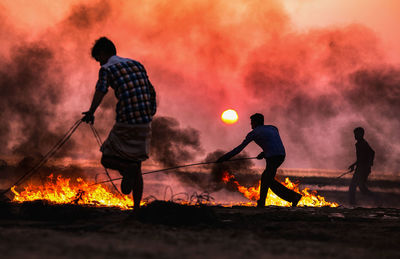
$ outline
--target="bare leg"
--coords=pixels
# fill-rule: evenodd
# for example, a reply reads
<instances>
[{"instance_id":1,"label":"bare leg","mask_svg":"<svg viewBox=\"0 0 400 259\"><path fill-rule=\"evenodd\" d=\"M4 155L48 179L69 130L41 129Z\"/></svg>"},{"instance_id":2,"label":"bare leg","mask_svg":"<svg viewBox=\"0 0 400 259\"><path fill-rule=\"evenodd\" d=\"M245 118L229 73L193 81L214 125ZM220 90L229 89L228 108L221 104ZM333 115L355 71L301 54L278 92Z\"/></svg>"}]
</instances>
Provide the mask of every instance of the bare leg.
<instances>
[{"instance_id":1,"label":"bare leg","mask_svg":"<svg viewBox=\"0 0 400 259\"><path fill-rule=\"evenodd\" d=\"M118 170L123 177L124 177L123 181L126 181L127 186L123 186L127 188L127 192L122 191L128 195L131 189L134 202L134 210L140 209L140 203L142 198L143 190L143 180L141 170L141 161L131 161L123 160L117 157L103 156L101 160L102 165L106 167L111 169ZM121 187L122 190L122 184Z\"/></svg>"},{"instance_id":2,"label":"bare leg","mask_svg":"<svg viewBox=\"0 0 400 259\"><path fill-rule=\"evenodd\" d=\"M133 198L134 202L134 211L138 211L136 210L140 209L140 203L142 198L143 190L143 179L142 174L140 168L139 169L135 174L134 177L135 177L132 185L133 192L132 193Z\"/></svg>"},{"instance_id":3,"label":"bare leg","mask_svg":"<svg viewBox=\"0 0 400 259\"><path fill-rule=\"evenodd\" d=\"M107 156L103 155L101 159L101 163L104 167L115 170L126 172L131 171L132 165L132 163L135 163L135 161L124 160L118 157L111 156Z\"/></svg>"},{"instance_id":4,"label":"bare leg","mask_svg":"<svg viewBox=\"0 0 400 259\"><path fill-rule=\"evenodd\" d=\"M138 161L138 165L139 166L135 167L133 174L132 189L133 189L132 194L134 206L133 204L133 210L136 211L139 209L140 209L140 203L142 199L143 193L143 179L142 172L141 168L142 162Z\"/></svg>"}]
</instances>

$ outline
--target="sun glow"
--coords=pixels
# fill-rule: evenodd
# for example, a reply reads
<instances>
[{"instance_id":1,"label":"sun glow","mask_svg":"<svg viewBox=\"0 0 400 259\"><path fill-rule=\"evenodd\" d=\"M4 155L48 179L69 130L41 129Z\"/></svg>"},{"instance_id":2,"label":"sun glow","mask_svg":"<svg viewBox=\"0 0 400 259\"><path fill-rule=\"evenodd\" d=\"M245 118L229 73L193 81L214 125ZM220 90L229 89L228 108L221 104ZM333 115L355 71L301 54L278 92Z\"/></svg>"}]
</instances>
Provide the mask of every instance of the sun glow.
<instances>
[{"instance_id":1,"label":"sun glow","mask_svg":"<svg viewBox=\"0 0 400 259\"><path fill-rule=\"evenodd\" d=\"M228 124L232 124L236 123L238 119L238 115L236 111L232 109L227 109L229 110L225 110L221 115L221 119L224 123Z\"/></svg>"}]
</instances>

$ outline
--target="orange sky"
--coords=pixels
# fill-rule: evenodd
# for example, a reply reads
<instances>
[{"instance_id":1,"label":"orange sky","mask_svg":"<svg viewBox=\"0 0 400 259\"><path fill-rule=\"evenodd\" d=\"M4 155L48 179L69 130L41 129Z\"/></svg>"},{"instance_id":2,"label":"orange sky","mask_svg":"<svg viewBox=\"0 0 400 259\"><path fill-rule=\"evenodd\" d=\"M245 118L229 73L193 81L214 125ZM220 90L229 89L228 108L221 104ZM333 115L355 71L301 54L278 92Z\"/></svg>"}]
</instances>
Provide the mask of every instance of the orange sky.
<instances>
[{"instance_id":1,"label":"orange sky","mask_svg":"<svg viewBox=\"0 0 400 259\"><path fill-rule=\"evenodd\" d=\"M351 161L343 161L353 150L351 127L356 123L363 123L368 119L351 112L354 107L341 97L343 92L351 98L352 83L347 83L352 74L361 69L389 65L397 66L400 60L400 38L397 33L400 16L400 2L394 1L353 0L251 1L195 1L191 0L169 1L55 1L3 0L0 4L0 17L3 21L0 34L6 40L0 55L5 60L12 57L15 47L39 42L52 49L62 82L58 87L67 94L52 108L66 121L72 121L89 106L99 65L90 58L90 47L97 37L106 35L116 43L118 54L139 60L144 64L157 91L159 104L158 115L176 117L184 127L190 126L200 131L202 143L207 153L219 148L227 150L239 143L250 129L248 116L256 112L264 112L268 121L279 127L288 151L287 167L311 167L340 168ZM112 96L109 102L99 112L98 126L107 132L109 124L108 117L113 119ZM237 109L239 116L238 124L226 125L220 121L220 112L229 108ZM260 151L254 144L247 150L253 155ZM12 148L20 135L15 134L8 146ZM324 110L326 120L317 113L310 115L314 110ZM343 147L345 134L349 139L348 146ZM385 123L398 125L389 118ZM342 133L346 127L350 134ZM374 139L382 138L378 133ZM325 103L333 104L324 108ZM309 150L307 157L302 157Z\"/></svg>"}]
</instances>

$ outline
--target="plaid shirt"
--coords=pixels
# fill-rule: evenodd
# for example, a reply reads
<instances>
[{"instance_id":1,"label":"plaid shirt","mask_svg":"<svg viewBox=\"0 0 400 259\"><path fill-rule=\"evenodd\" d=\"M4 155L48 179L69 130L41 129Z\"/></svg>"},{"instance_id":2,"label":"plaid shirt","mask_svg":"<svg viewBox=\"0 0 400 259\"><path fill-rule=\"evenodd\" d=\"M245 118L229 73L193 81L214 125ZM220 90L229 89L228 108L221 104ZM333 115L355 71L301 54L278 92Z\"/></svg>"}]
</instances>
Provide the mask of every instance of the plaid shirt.
<instances>
[{"instance_id":1,"label":"plaid shirt","mask_svg":"<svg viewBox=\"0 0 400 259\"><path fill-rule=\"evenodd\" d=\"M96 85L96 90L107 93L109 85L113 88L118 102L116 108L116 121L118 122L132 124L141 124L151 122L152 118L156 111L156 96L154 88L149 80L144 66L138 62L133 60L116 56L112 56L107 63L100 68L98 81Z\"/></svg>"}]
</instances>

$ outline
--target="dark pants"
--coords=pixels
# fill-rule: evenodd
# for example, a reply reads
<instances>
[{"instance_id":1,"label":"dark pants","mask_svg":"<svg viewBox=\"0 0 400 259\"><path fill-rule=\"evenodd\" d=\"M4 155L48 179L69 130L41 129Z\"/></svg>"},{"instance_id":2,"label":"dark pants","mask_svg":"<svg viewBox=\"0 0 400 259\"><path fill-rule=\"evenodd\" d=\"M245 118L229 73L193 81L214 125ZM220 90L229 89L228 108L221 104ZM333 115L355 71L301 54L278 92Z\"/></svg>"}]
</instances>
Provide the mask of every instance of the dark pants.
<instances>
[{"instance_id":1,"label":"dark pants","mask_svg":"<svg viewBox=\"0 0 400 259\"><path fill-rule=\"evenodd\" d=\"M350 204L355 204L356 192L357 185L362 193L373 197L373 193L368 189L366 185L367 179L371 171L371 167L367 166L364 167L360 166L355 169L355 172L349 186L349 200Z\"/></svg>"},{"instance_id":2,"label":"dark pants","mask_svg":"<svg viewBox=\"0 0 400 259\"><path fill-rule=\"evenodd\" d=\"M277 195L281 198L287 201L292 203L298 201L302 197L301 194L295 192L287 188L279 182L275 180L275 176L278 168L283 162L285 160L285 156L275 156L266 158L266 168L262 175L261 180L260 193L260 197L259 204L264 207L265 203L269 188Z\"/></svg>"}]
</instances>

